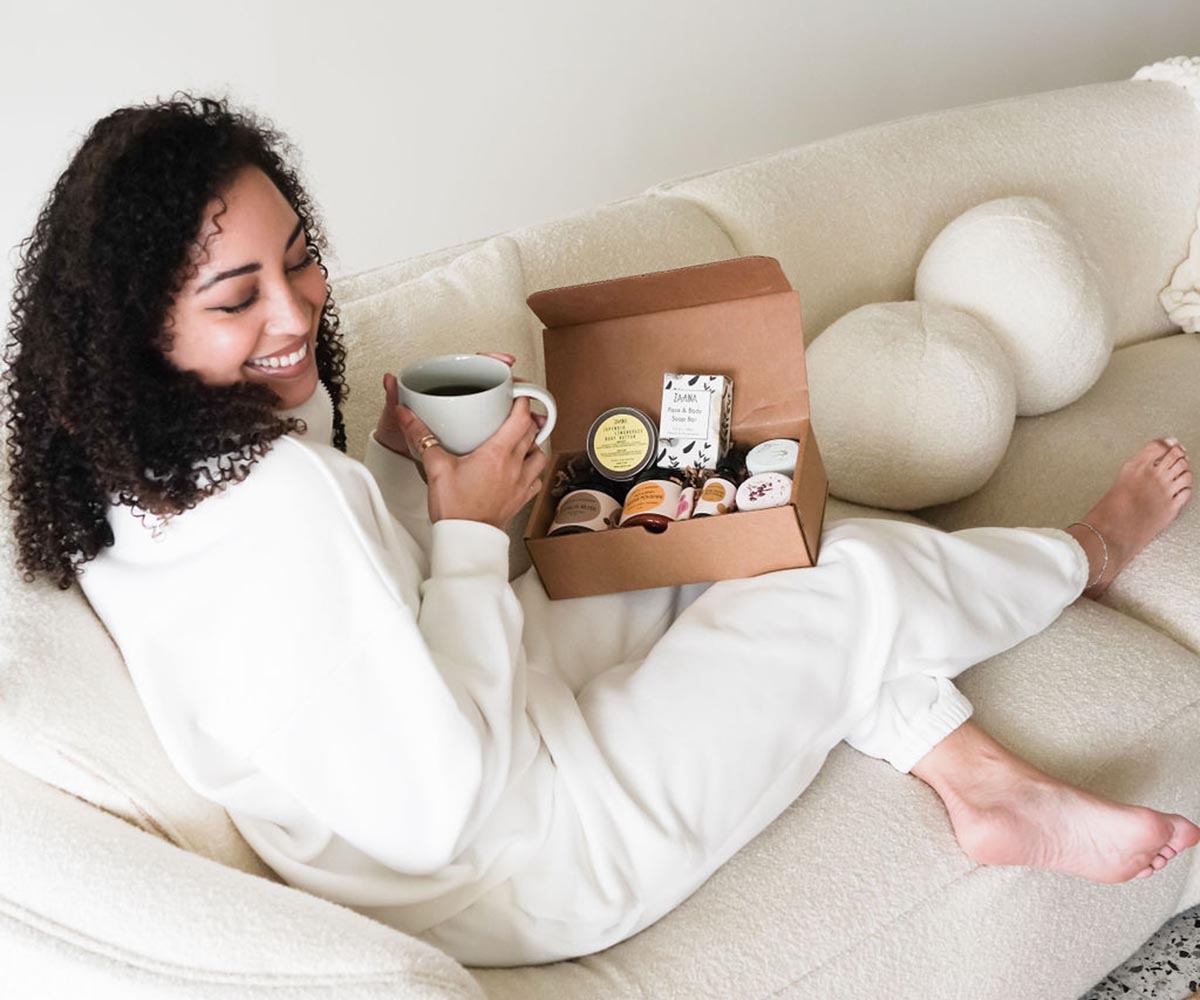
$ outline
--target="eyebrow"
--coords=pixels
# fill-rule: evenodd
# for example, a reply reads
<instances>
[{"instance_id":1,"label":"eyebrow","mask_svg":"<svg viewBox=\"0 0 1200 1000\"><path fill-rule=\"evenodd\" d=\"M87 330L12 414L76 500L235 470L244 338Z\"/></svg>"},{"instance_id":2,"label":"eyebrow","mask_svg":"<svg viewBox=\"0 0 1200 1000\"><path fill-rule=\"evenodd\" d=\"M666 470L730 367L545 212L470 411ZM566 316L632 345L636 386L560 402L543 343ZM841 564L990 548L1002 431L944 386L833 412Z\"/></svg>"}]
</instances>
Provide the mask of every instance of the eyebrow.
<instances>
[{"instance_id":1,"label":"eyebrow","mask_svg":"<svg viewBox=\"0 0 1200 1000\"><path fill-rule=\"evenodd\" d=\"M261 263L255 262L232 269L220 272L208 279L196 289L195 294L200 294L221 281L261 270ZM303 229L303 220L299 220L290 235L284 247L285 252L293 245Z\"/></svg>"}]
</instances>

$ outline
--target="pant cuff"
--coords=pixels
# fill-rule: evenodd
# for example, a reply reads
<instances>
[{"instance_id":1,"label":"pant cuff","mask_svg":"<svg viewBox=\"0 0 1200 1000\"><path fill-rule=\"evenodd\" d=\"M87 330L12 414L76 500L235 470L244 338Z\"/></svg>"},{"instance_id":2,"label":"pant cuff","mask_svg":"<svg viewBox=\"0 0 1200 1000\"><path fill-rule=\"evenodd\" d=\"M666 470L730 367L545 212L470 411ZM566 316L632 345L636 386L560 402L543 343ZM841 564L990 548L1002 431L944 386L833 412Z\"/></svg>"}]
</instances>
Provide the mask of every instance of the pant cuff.
<instances>
[{"instance_id":1,"label":"pant cuff","mask_svg":"<svg viewBox=\"0 0 1200 1000\"><path fill-rule=\"evenodd\" d=\"M1092 573L1086 552L1079 540L1064 529L1050 527L1026 528L1052 538L1061 538L1066 544L1067 550L1074 563L1074 576L1080 595L1086 587Z\"/></svg>"},{"instance_id":2,"label":"pant cuff","mask_svg":"<svg viewBox=\"0 0 1200 1000\"><path fill-rule=\"evenodd\" d=\"M925 713L913 721L895 748L884 758L894 767L903 773L907 773L931 750L947 736L971 717L973 710L971 702L946 678L937 678L939 686L938 698Z\"/></svg>"}]
</instances>

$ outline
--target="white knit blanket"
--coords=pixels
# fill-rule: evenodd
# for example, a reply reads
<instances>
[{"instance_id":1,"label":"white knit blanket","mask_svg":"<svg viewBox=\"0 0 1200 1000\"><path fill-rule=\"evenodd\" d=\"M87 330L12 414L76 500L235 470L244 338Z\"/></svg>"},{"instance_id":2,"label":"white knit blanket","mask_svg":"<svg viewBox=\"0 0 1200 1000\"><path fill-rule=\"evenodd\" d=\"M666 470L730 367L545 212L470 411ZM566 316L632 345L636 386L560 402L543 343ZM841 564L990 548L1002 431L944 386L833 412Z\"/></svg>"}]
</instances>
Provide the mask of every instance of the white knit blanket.
<instances>
[{"instance_id":1,"label":"white knit blanket","mask_svg":"<svg viewBox=\"0 0 1200 1000\"><path fill-rule=\"evenodd\" d=\"M1188 255L1177 267L1169 284L1159 294L1160 301L1173 322L1186 332L1200 332L1200 207L1197 211L1197 228L1190 239ZM1200 110L1200 57L1177 56L1143 67L1135 73L1133 80L1150 80L1174 83L1185 90Z\"/></svg>"}]
</instances>

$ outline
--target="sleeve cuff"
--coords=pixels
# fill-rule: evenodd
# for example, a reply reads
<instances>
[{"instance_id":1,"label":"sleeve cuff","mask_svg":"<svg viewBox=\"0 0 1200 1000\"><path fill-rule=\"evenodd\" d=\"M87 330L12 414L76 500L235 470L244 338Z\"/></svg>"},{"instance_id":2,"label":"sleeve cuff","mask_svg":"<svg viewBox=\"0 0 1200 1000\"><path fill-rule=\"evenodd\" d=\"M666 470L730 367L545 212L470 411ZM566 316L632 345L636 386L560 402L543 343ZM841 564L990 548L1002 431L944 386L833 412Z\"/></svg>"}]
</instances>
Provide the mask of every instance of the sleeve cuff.
<instances>
[{"instance_id":1,"label":"sleeve cuff","mask_svg":"<svg viewBox=\"0 0 1200 1000\"><path fill-rule=\"evenodd\" d=\"M505 583L508 579L510 538L507 533L495 527L481 522L458 519L444 519L433 524L430 577L493 575Z\"/></svg>"}]
</instances>

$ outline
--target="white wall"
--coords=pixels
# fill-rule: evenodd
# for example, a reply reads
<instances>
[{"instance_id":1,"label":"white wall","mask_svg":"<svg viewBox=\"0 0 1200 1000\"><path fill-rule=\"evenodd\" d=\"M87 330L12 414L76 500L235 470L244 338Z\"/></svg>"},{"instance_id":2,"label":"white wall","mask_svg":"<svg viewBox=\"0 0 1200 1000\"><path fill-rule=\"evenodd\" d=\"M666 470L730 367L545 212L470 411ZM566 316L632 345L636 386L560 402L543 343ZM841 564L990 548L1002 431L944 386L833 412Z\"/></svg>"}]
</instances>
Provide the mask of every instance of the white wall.
<instances>
[{"instance_id":1,"label":"white wall","mask_svg":"<svg viewBox=\"0 0 1200 1000\"><path fill-rule=\"evenodd\" d=\"M1174 54L1200 54L1200 7L1195 0L650 0L494 0L373 3L354 0L208 0L198 3L0 0L0 248L6 255L0 286L7 303L14 245L29 232L42 199L91 122L114 107L182 89L225 92L272 117L296 141L338 254L333 270L349 272L628 196L669 177L701 171L847 129L912 113L1130 75L1142 64Z\"/></svg>"}]
</instances>

